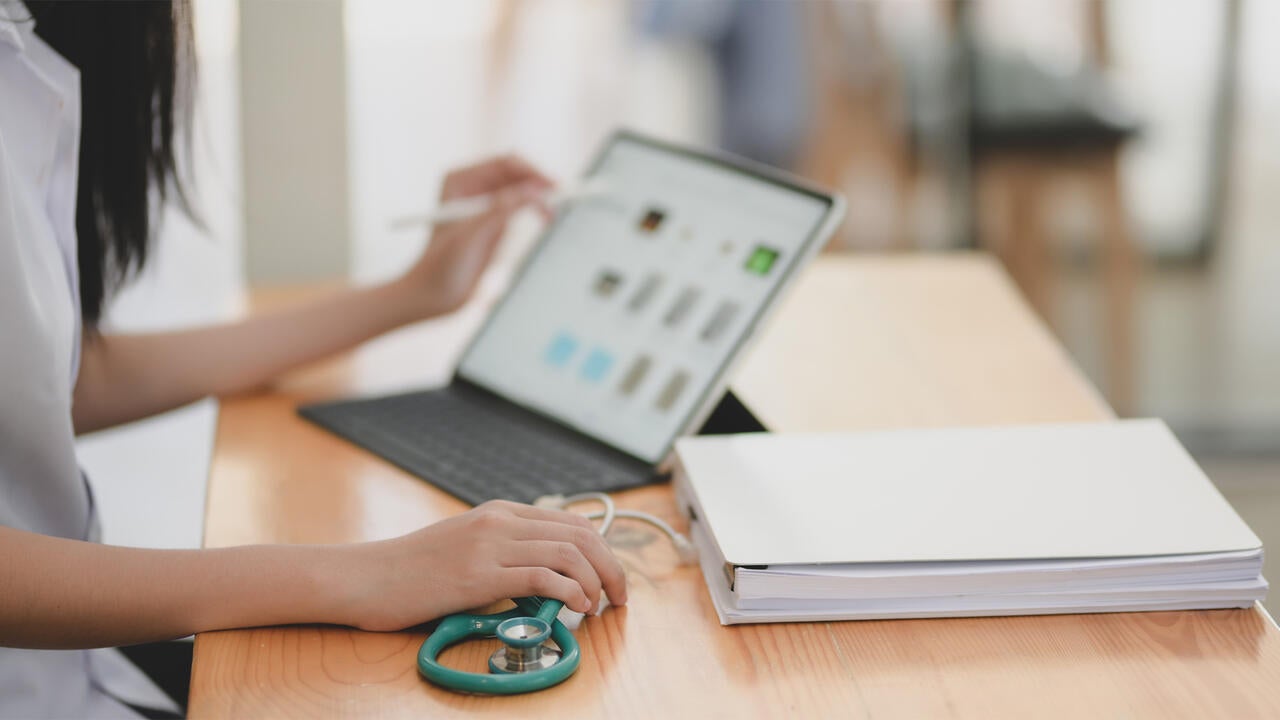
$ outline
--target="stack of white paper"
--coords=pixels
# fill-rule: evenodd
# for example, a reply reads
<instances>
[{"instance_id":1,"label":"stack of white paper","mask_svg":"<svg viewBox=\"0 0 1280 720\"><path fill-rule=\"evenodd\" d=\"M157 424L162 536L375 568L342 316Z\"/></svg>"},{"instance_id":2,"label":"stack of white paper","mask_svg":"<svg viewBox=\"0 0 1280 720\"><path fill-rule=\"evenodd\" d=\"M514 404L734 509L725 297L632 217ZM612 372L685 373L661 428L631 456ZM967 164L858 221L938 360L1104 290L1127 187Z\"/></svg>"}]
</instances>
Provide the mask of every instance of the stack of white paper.
<instances>
[{"instance_id":1,"label":"stack of white paper","mask_svg":"<svg viewBox=\"0 0 1280 720\"><path fill-rule=\"evenodd\" d=\"M1246 607L1265 596L1261 545L1160 420L1090 424L843 434L749 435L681 439L677 446L676 495L691 518L692 534L716 609L723 623L917 617L1000 615Z\"/></svg>"}]
</instances>

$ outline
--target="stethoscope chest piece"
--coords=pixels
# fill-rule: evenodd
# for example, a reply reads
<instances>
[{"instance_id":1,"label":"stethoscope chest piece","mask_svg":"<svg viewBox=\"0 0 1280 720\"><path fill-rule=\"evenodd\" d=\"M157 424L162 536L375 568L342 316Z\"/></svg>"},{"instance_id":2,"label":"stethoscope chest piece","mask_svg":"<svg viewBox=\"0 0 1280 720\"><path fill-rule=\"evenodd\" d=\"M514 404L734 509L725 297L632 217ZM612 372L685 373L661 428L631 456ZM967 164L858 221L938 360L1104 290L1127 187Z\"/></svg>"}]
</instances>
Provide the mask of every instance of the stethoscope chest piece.
<instances>
[{"instance_id":1,"label":"stethoscope chest piece","mask_svg":"<svg viewBox=\"0 0 1280 720\"><path fill-rule=\"evenodd\" d=\"M515 598L515 609L489 615L457 614L445 617L423 643L418 654L418 668L423 677L438 686L466 693L506 695L544 690L566 680L576 671L580 663L581 651L572 633L557 617L564 604L560 601L531 597ZM616 517L644 521L658 528L674 542L683 564L696 561L696 553L689 541L663 521L645 513L615 509L612 499L602 493L586 493L569 497L551 496L540 498L536 505L561 509L576 502L592 500L602 503L603 509L586 517L600 520L599 532L606 535ZM449 646L470 639L496 637L504 645L489 657L487 673L468 672L441 665L439 655Z\"/></svg>"},{"instance_id":2,"label":"stethoscope chest piece","mask_svg":"<svg viewBox=\"0 0 1280 720\"><path fill-rule=\"evenodd\" d=\"M578 668L581 656L579 647L571 632L557 618L562 602L537 598L518 598L514 609L490 615L457 614L445 618L424 642L418 654L418 669L428 681L445 688L468 693L505 695L531 692L548 688L568 679ZM445 648L468 639L497 637L504 645L489 658L489 673L475 673L447 667L440 663L439 656Z\"/></svg>"},{"instance_id":3,"label":"stethoscope chest piece","mask_svg":"<svg viewBox=\"0 0 1280 720\"><path fill-rule=\"evenodd\" d=\"M505 644L492 654L489 660L490 670L495 673L515 674L549 669L560 661L562 654L560 650L544 643L551 637L551 627L547 622L537 617L515 617L506 620L499 624L496 630L496 637Z\"/></svg>"}]
</instances>

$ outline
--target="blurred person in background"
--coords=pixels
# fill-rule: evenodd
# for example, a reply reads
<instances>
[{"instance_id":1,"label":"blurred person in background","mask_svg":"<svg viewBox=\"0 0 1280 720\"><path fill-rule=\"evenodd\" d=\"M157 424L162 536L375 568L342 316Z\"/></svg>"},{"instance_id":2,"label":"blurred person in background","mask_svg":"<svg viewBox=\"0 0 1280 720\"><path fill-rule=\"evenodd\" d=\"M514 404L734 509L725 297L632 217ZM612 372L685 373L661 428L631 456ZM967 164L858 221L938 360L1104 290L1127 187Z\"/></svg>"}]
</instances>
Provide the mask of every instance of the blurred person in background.
<instances>
[{"instance_id":1,"label":"blurred person in background","mask_svg":"<svg viewBox=\"0 0 1280 720\"><path fill-rule=\"evenodd\" d=\"M709 0L698 2L682 0L636 0L635 17L641 33L660 39L691 40L705 47L714 63L718 88L718 121L721 146L729 152L792 171L800 160L807 131L811 126L812 73L808 72L805 45L806 4L763 0Z\"/></svg>"}]
</instances>

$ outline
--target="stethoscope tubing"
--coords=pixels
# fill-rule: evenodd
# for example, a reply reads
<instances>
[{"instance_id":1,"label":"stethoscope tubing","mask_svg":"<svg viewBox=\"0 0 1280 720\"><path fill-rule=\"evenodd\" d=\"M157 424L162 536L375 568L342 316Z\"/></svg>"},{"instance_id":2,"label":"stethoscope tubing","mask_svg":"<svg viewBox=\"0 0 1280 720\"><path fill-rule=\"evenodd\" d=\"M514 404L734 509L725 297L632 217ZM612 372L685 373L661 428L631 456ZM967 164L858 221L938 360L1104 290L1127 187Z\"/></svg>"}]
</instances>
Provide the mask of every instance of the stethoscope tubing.
<instances>
[{"instance_id":1,"label":"stethoscope tubing","mask_svg":"<svg viewBox=\"0 0 1280 720\"><path fill-rule=\"evenodd\" d=\"M559 601L534 598L516 599L517 608L490 615L455 614L445 618L421 646L417 660L419 672L430 682L446 689L474 694L507 695L527 693L548 688L565 681L576 672L581 660L580 648L571 631L556 618L562 605ZM505 674L468 672L444 666L438 660L440 653L450 646L469 639L495 636L499 624L508 619L531 616L537 617L549 623L551 628L551 639L562 652L561 658L550 667L524 673Z\"/></svg>"},{"instance_id":2,"label":"stethoscope tubing","mask_svg":"<svg viewBox=\"0 0 1280 720\"><path fill-rule=\"evenodd\" d=\"M486 615L460 613L446 617L423 643L418 654L417 662L420 673L430 682L446 689L475 694L507 695L531 692L548 688L565 681L578 669L581 656L580 648L573 634L557 617L563 605L560 601L537 598L519 598L514 601L518 607L504 612ZM539 618L550 626L550 638L561 651L561 658L551 666L518 673L474 673L447 667L439 663L439 656L447 647L469 639L497 636L497 626L506 620L531 616ZM563 508L576 503L592 501L600 503L601 508L585 514L589 519L600 520L597 530L606 536L617 518L640 520L656 527L672 540L683 562L688 562L694 551L687 539L662 520L646 513L626 510L617 510L611 498L604 493L590 492L567 497L551 495L534 503L546 507Z\"/></svg>"}]
</instances>

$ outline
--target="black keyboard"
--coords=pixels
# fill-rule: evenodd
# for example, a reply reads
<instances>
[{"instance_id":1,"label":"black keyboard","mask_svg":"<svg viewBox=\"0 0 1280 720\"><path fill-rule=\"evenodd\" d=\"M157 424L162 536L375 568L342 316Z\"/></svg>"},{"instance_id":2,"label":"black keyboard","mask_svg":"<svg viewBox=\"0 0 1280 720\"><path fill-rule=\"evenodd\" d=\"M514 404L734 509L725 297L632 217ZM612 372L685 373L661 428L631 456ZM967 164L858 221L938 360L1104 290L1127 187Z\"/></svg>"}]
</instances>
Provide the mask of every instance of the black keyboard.
<instances>
[{"instance_id":1,"label":"black keyboard","mask_svg":"<svg viewBox=\"0 0 1280 720\"><path fill-rule=\"evenodd\" d=\"M300 408L299 415L345 438L473 505L495 498L529 502L545 494L569 494L588 491L612 491L642 485L659 479L651 466L594 441L520 407L463 384L456 383L440 389L379 398L328 403Z\"/></svg>"}]
</instances>

